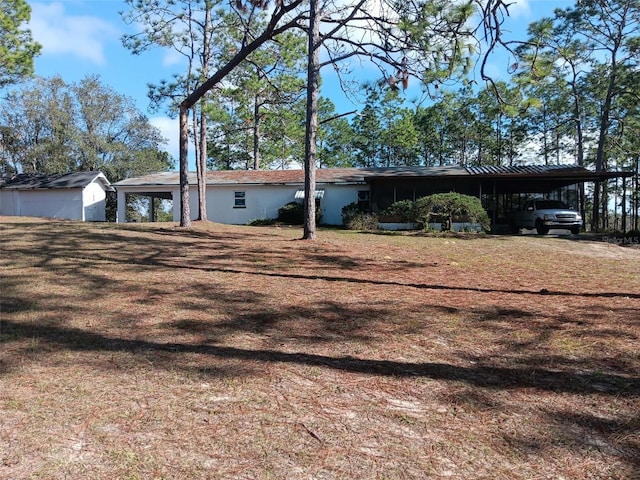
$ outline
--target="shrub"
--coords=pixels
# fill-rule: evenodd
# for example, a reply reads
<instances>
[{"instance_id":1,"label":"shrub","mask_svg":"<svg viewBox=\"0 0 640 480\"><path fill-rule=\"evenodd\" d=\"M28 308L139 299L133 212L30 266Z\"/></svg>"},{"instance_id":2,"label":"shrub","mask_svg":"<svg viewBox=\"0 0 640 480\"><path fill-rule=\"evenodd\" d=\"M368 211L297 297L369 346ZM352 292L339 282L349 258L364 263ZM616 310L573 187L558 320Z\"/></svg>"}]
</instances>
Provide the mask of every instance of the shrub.
<instances>
[{"instance_id":1,"label":"shrub","mask_svg":"<svg viewBox=\"0 0 640 480\"><path fill-rule=\"evenodd\" d=\"M279 208L278 213L277 221L289 225L300 225L304 223L304 207L303 203L295 202L290 202ZM316 224L320 224L322 216L321 211L316 204Z\"/></svg>"},{"instance_id":2,"label":"shrub","mask_svg":"<svg viewBox=\"0 0 640 480\"><path fill-rule=\"evenodd\" d=\"M353 202L342 207L341 212L342 220L345 227L349 222L349 221L359 214L363 213L363 209L359 206L357 202Z\"/></svg>"},{"instance_id":3,"label":"shrub","mask_svg":"<svg viewBox=\"0 0 640 480\"><path fill-rule=\"evenodd\" d=\"M377 215L365 212L358 212L355 216L351 217L345 224L345 228L349 230L363 230L370 231L378 229L378 219Z\"/></svg>"},{"instance_id":4,"label":"shrub","mask_svg":"<svg viewBox=\"0 0 640 480\"><path fill-rule=\"evenodd\" d=\"M477 197L451 192L449 193L442 193L420 198L415 203L416 216L417 222L425 226L434 221L440 221L442 224L442 230L452 230L454 221L462 222L477 223L485 230L490 230L490 221L488 215L482 206L480 201Z\"/></svg>"},{"instance_id":5,"label":"shrub","mask_svg":"<svg viewBox=\"0 0 640 480\"><path fill-rule=\"evenodd\" d=\"M277 220L282 223L294 225L302 224L304 221L304 208L302 203L296 202L291 202L284 205L278 209L278 215Z\"/></svg>"},{"instance_id":6,"label":"shrub","mask_svg":"<svg viewBox=\"0 0 640 480\"><path fill-rule=\"evenodd\" d=\"M382 215L387 216L396 216L400 217L400 222L407 223L416 223L416 213L415 202L408 200L403 200L394 203L389 207L382 212Z\"/></svg>"},{"instance_id":7,"label":"shrub","mask_svg":"<svg viewBox=\"0 0 640 480\"><path fill-rule=\"evenodd\" d=\"M273 219L267 218L264 218L260 219L256 219L252 220L247 224L250 226L270 226L275 224L277 222Z\"/></svg>"},{"instance_id":8,"label":"shrub","mask_svg":"<svg viewBox=\"0 0 640 480\"><path fill-rule=\"evenodd\" d=\"M364 209L359 206L357 202L353 202L344 206L342 209L342 217L344 228L351 230L378 230L378 221L377 216L366 212Z\"/></svg>"}]
</instances>

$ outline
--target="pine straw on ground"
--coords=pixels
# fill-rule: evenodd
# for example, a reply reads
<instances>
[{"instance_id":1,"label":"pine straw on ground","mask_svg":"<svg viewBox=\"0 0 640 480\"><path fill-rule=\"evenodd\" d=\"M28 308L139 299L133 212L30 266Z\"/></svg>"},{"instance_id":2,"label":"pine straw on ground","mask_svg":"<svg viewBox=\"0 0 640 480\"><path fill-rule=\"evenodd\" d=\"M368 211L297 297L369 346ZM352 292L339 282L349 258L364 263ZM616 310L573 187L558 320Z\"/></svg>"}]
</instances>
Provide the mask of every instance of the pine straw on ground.
<instances>
[{"instance_id":1,"label":"pine straw on ground","mask_svg":"<svg viewBox=\"0 0 640 480\"><path fill-rule=\"evenodd\" d=\"M7 479L384 479L434 478L495 479L616 479L640 477L640 250L596 241L543 237L437 237L321 231L317 242L299 241L300 229L196 225L190 232L169 224L125 225L38 221L0 218L0 478Z\"/></svg>"}]
</instances>

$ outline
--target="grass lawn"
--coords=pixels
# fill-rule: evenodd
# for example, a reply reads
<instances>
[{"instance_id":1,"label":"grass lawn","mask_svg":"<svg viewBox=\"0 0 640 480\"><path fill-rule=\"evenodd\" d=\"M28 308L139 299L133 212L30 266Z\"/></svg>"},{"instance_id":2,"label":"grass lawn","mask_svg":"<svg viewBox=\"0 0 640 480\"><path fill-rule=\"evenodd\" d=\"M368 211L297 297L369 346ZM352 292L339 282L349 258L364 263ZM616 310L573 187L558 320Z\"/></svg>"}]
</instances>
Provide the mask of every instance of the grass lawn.
<instances>
[{"instance_id":1,"label":"grass lawn","mask_svg":"<svg viewBox=\"0 0 640 480\"><path fill-rule=\"evenodd\" d=\"M528 236L450 238L403 234L367 234L334 230L320 231L317 242L300 241L300 228L197 225L188 232L170 224L89 224L0 217L0 478L5 479L559 479L640 479L640 249L597 241Z\"/></svg>"}]
</instances>

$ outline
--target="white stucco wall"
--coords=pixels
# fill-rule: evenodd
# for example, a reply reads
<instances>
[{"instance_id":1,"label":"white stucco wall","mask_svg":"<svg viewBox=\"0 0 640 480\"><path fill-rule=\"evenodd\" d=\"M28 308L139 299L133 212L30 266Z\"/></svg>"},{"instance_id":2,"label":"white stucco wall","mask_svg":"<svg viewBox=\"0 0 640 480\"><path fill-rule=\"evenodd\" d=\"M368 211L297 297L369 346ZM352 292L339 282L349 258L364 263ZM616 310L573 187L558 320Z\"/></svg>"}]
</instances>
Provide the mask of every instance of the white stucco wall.
<instances>
[{"instance_id":1,"label":"white stucco wall","mask_svg":"<svg viewBox=\"0 0 640 480\"><path fill-rule=\"evenodd\" d=\"M256 219L276 218L280 207L295 200L296 191L303 189L303 185L212 185L207 188L207 216L209 221L220 223L244 225ZM361 190L368 190L368 185L326 185L318 184L317 188L325 191L320 203L322 211L322 223L329 225L342 225L342 220L341 212L344 205L357 201L357 192ZM173 196L173 222L180 222L180 192L178 186L150 186L140 187L118 186L118 222L124 222L125 214L124 202L125 194L164 192L171 192ZM196 186L191 186L189 192L190 216L193 221L198 217L198 203L197 190ZM245 192L245 208L235 208L235 192Z\"/></svg>"},{"instance_id":2,"label":"white stucco wall","mask_svg":"<svg viewBox=\"0 0 640 480\"><path fill-rule=\"evenodd\" d=\"M86 187L85 187L82 193L84 217L83 220L88 221L106 221L106 192L100 183L93 182Z\"/></svg>"},{"instance_id":3,"label":"white stucco wall","mask_svg":"<svg viewBox=\"0 0 640 480\"><path fill-rule=\"evenodd\" d=\"M106 221L106 192L102 183L94 181L83 189L78 188L60 189L27 189L23 190L10 188L0 190L0 215L15 216L27 216L87 221Z\"/></svg>"},{"instance_id":4,"label":"white stucco wall","mask_svg":"<svg viewBox=\"0 0 640 480\"><path fill-rule=\"evenodd\" d=\"M0 190L0 215L11 216L20 216L19 207L18 194L19 192L11 190Z\"/></svg>"},{"instance_id":5,"label":"white stucco wall","mask_svg":"<svg viewBox=\"0 0 640 480\"><path fill-rule=\"evenodd\" d=\"M14 191L13 202L14 213L11 215L40 217L77 220L83 220L82 190L78 189L73 190L30 190Z\"/></svg>"},{"instance_id":6,"label":"white stucco wall","mask_svg":"<svg viewBox=\"0 0 640 480\"><path fill-rule=\"evenodd\" d=\"M221 186L209 187L207 191L207 214L210 221L228 224L246 224L253 220L268 218L276 218L280 207L294 200L295 194L299 187L296 186L233 185L235 186ZM235 208L235 192L245 192L245 208Z\"/></svg>"},{"instance_id":7,"label":"white stucco wall","mask_svg":"<svg viewBox=\"0 0 640 480\"><path fill-rule=\"evenodd\" d=\"M219 186L209 187L207 193L207 216L210 221L228 224L245 224L257 219L274 218L278 217L278 209L284 205L295 200L296 191L303 189L303 185L235 185L233 186ZM317 189L324 189L324 195L320 202L322 214L322 223L329 225L342 225L341 209L344 205L357 201L357 191L369 189L364 185L324 185L318 184ZM235 192L245 192L245 208L235 208ZM197 196L195 202L191 199L192 218L197 212ZM190 197L196 194L195 190L190 190Z\"/></svg>"},{"instance_id":8,"label":"white stucco wall","mask_svg":"<svg viewBox=\"0 0 640 480\"><path fill-rule=\"evenodd\" d=\"M321 204L322 205L323 215L322 223L329 225L342 225L342 208L346 205L358 201L358 191L369 191L369 185L331 185L326 187L321 186L318 188L325 188L325 194Z\"/></svg>"}]
</instances>

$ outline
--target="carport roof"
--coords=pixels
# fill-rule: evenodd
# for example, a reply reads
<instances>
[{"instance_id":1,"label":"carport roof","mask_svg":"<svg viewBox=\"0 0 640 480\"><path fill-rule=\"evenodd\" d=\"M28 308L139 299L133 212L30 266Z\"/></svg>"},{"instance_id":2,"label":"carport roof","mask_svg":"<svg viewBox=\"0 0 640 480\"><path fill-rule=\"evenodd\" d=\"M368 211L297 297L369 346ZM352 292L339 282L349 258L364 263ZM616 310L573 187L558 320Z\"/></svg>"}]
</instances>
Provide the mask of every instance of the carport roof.
<instances>
[{"instance_id":1,"label":"carport roof","mask_svg":"<svg viewBox=\"0 0 640 480\"><path fill-rule=\"evenodd\" d=\"M575 179L578 181L603 181L610 178L633 176L633 172L610 172L604 171L598 172L592 171L580 166L572 165L531 165L527 166L510 166L500 167L490 166L468 167L465 169L472 175L488 178L498 178L519 177L538 178L542 177L551 178L565 177Z\"/></svg>"},{"instance_id":2,"label":"carport roof","mask_svg":"<svg viewBox=\"0 0 640 480\"><path fill-rule=\"evenodd\" d=\"M573 183L588 181L602 181L610 178L630 176L632 172L594 172L583 167L571 165L533 165L529 166L511 166L499 167L491 166L469 167L448 166L442 167L409 167L316 169L316 182L323 184L363 184L377 180L402 179L435 179L439 177L460 178L495 179L528 181L529 179L546 180L544 179ZM207 185L267 185L288 184L299 185L304 184L304 170L232 170L207 172ZM128 179L112 184L116 187L176 186L180 184L178 172L162 172ZM189 172L189 184L197 184L195 172Z\"/></svg>"}]
</instances>

